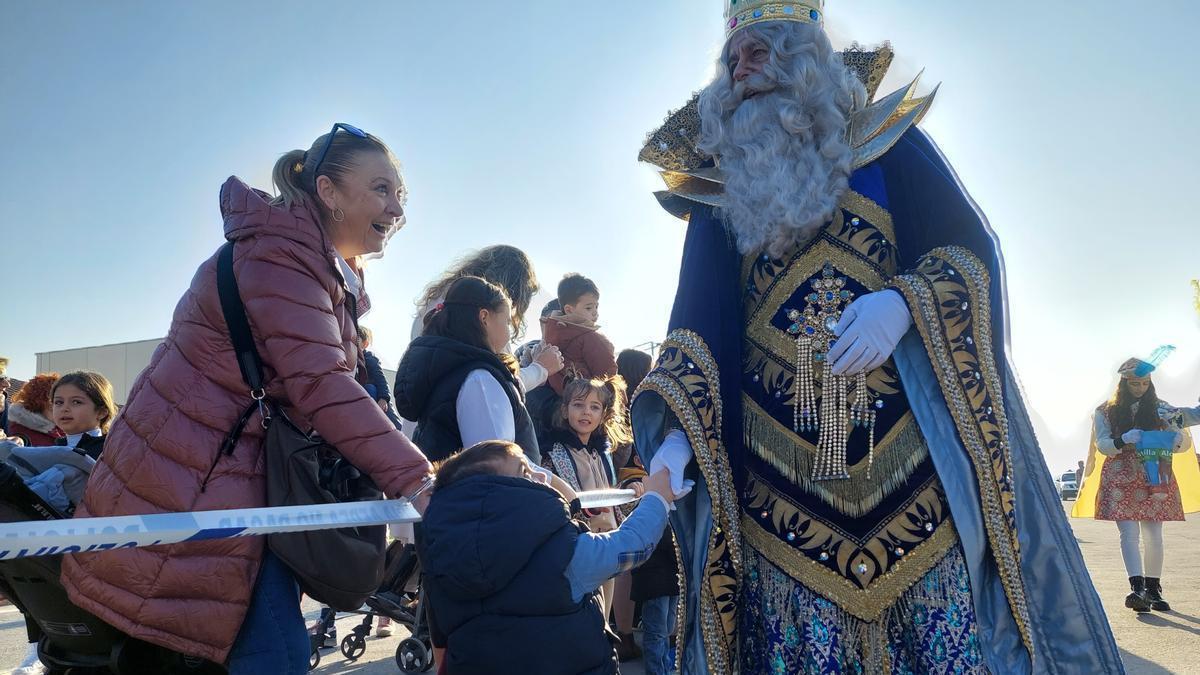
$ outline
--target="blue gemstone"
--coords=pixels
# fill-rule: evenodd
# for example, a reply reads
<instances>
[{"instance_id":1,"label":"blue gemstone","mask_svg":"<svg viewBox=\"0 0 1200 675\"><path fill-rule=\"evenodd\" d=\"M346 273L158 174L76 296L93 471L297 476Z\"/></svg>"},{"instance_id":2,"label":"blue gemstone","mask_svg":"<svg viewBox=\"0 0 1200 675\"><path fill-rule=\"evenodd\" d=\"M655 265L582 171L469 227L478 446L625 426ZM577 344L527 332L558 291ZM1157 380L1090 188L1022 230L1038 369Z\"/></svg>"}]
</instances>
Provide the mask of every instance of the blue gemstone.
<instances>
[{"instance_id":1,"label":"blue gemstone","mask_svg":"<svg viewBox=\"0 0 1200 675\"><path fill-rule=\"evenodd\" d=\"M819 19L819 14L817 10L811 10L810 13L810 18L814 21L818 21Z\"/></svg>"},{"instance_id":2,"label":"blue gemstone","mask_svg":"<svg viewBox=\"0 0 1200 675\"><path fill-rule=\"evenodd\" d=\"M833 300L835 296L833 292L827 291L825 295L825 299L828 301L832 301Z\"/></svg>"},{"instance_id":3,"label":"blue gemstone","mask_svg":"<svg viewBox=\"0 0 1200 675\"><path fill-rule=\"evenodd\" d=\"M790 15L794 13L794 9L792 6L788 5L783 8L783 12Z\"/></svg>"},{"instance_id":4,"label":"blue gemstone","mask_svg":"<svg viewBox=\"0 0 1200 675\"><path fill-rule=\"evenodd\" d=\"M821 362L825 361L825 356L827 356L823 353L818 353L813 356L814 361Z\"/></svg>"},{"instance_id":5,"label":"blue gemstone","mask_svg":"<svg viewBox=\"0 0 1200 675\"><path fill-rule=\"evenodd\" d=\"M762 16L762 10L760 9L756 9L753 13L754 18L761 18Z\"/></svg>"},{"instance_id":6,"label":"blue gemstone","mask_svg":"<svg viewBox=\"0 0 1200 675\"><path fill-rule=\"evenodd\" d=\"M808 326L806 327L805 328L805 332L810 335L814 334L815 330L812 326Z\"/></svg>"}]
</instances>

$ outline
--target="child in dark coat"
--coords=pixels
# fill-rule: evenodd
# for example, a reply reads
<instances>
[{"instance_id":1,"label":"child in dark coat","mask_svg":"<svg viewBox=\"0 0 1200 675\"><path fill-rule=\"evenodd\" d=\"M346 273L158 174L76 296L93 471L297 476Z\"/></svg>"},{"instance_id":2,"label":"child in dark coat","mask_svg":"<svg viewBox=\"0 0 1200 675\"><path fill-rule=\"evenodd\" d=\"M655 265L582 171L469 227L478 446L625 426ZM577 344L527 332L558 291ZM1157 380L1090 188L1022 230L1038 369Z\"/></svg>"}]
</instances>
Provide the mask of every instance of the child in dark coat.
<instances>
[{"instance_id":1,"label":"child in dark coat","mask_svg":"<svg viewBox=\"0 0 1200 675\"><path fill-rule=\"evenodd\" d=\"M424 591L447 641L446 672L455 675L507 672L553 675L618 673L614 642L595 592L604 581L647 560L664 530L672 496L666 471L645 479L643 500L619 529L603 534L589 532L586 525L570 516L579 504L570 488L562 487L563 495L548 486L516 445L501 441L485 441L452 457L439 467L435 491L424 516L424 534L419 551L425 575Z\"/></svg>"}]
</instances>

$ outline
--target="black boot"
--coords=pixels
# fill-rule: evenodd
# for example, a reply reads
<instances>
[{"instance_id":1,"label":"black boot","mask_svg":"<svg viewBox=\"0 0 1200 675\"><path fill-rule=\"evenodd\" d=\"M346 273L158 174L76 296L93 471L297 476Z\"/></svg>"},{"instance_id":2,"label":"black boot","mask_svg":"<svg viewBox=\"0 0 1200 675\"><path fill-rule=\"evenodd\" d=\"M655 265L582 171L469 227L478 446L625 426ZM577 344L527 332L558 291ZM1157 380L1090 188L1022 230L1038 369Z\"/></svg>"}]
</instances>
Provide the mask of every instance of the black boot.
<instances>
[{"instance_id":1,"label":"black boot","mask_svg":"<svg viewBox=\"0 0 1200 675\"><path fill-rule=\"evenodd\" d=\"M1136 612L1141 613L1149 612L1151 609L1151 604L1147 599L1145 593L1145 578L1141 576L1129 577L1131 588L1133 592L1126 596L1125 602L1125 606L1132 609Z\"/></svg>"},{"instance_id":2,"label":"black boot","mask_svg":"<svg viewBox=\"0 0 1200 675\"><path fill-rule=\"evenodd\" d=\"M1170 606L1161 595L1162 590L1159 578L1145 577L1145 588L1144 597L1150 604L1152 609L1156 611L1170 611Z\"/></svg>"}]
</instances>

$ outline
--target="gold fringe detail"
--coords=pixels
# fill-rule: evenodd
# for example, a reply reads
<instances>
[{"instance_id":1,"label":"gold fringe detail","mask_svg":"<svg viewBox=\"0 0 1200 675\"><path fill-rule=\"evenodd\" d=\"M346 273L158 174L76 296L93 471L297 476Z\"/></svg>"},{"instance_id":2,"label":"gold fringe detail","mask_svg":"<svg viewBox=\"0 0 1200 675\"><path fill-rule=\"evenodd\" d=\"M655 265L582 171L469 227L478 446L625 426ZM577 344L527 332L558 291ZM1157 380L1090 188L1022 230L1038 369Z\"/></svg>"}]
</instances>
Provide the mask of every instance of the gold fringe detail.
<instances>
[{"instance_id":1,"label":"gold fringe detail","mask_svg":"<svg viewBox=\"0 0 1200 675\"><path fill-rule=\"evenodd\" d=\"M765 461L788 480L840 512L852 517L861 517L877 506L883 499L906 481L918 465L929 456L929 450L911 413L902 418L879 444L875 453L873 470L867 459L849 468L850 481L816 481L811 478L815 450L760 408L748 396L743 396L743 440L746 447L757 457Z\"/></svg>"}]
</instances>

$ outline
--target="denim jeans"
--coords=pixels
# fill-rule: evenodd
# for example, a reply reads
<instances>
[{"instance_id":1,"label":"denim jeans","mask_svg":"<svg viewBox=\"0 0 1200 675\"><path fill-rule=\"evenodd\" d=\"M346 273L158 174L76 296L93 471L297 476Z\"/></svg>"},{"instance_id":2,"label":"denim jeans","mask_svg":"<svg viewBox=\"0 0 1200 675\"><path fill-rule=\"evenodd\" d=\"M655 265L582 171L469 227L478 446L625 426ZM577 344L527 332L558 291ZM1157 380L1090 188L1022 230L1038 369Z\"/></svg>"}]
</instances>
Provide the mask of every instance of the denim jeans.
<instances>
[{"instance_id":1,"label":"denim jeans","mask_svg":"<svg viewBox=\"0 0 1200 675\"><path fill-rule=\"evenodd\" d=\"M644 667L647 675L666 675L673 672L674 653L670 646L670 635L673 631L676 617L676 603L679 596L665 596L643 601L641 615L643 634Z\"/></svg>"},{"instance_id":2,"label":"denim jeans","mask_svg":"<svg viewBox=\"0 0 1200 675\"><path fill-rule=\"evenodd\" d=\"M228 675L257 675L263 673L279 673L283 675L304 675L308 670L310 647L308 634L301 611L299 588L290 570L271 553L266 551L247 613L231 651L228 666Z\"/></svg>"}]
</instances>

